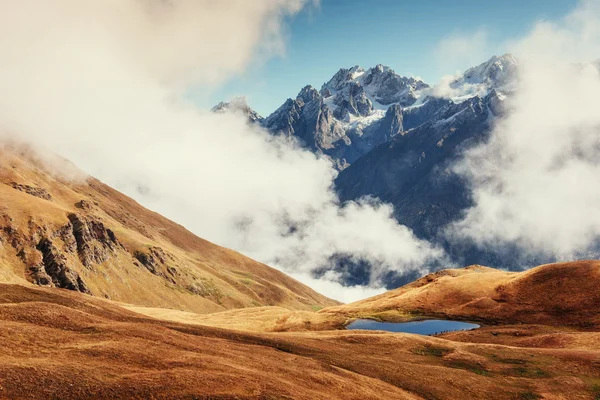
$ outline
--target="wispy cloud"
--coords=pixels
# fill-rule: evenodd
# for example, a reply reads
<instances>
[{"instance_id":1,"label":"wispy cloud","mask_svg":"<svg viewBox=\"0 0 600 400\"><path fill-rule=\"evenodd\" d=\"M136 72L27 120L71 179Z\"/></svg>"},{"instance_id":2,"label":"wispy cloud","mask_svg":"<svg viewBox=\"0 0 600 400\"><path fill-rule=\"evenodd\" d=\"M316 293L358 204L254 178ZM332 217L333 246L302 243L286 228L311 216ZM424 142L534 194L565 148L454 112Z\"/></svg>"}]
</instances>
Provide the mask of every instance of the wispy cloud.
<instances>
[{"instance_id":1,"label":"wispy cloud","mask_svg":"<svg viewBox=\"0 0 600 400\"><path fill-rule=\"evenodd\" d=\"M472 32L456 32L441 38L433 50L433 55L434 61L442 73L449 74L459 73L463 71L467 68L480 62L485 59L489 58L490 52L492 51L490 43L488 39L488 30L482 27Z\"/></svg>"},{"instance_id":2,"label":"wispy cloud","mask_svg":"<svg viewBox=\"0 0 600 400\"><path fill-rule=\"evenodd\" d=\"M470 179L476 204L452 230L460 236L469 238L484 246L512 243L529 253L552 255L561 258L580 256L595 246L600 235L600 187L597 183L600 172L600 117L598 110L598 96L600 92L600 77L598 69L578 62L595 60L600 54L600 1L584 1L570 14L558 22L539 22L526 36L510 43L511 50L519 60L520 88L509 101L510 114L498 122L487 143L470 151L456 169Z\"/></svg>"}]
</instances>

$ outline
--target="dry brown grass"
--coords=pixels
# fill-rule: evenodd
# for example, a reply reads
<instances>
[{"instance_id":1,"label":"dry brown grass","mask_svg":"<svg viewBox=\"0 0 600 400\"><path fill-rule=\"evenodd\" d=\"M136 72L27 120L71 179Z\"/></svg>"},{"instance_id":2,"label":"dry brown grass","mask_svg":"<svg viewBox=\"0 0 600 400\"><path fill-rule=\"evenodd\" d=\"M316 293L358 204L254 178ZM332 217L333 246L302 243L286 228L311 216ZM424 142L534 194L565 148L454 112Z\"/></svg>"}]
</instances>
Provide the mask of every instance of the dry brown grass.
<instances>
[{"instance_id":1,"label":"dry brown grass","mask_svg":"<svg viewBox=\"0 0 600 400\"><path fill-rule=\"evenodd\" d=\"M280 307L258 307L232 310L211 314L201 314L158 308L153 308L123 305L127 309L151 317L168 321L250 332L263 332L314 331L338 329L343 329L347 322L346 318L308 311L295 311Z\"/></svg>"},{"instance_id":2,"label":"dry brown grass","mask_svg":"<svg viewBox=\"0 0 600 400\"><path fill-rule=\"evenodd\" d=\"M79 274L93 295L121 302L151 307L163 307L199 313L209 313L253 306L279 306L295 310L309 310L338 303L319 294L297 281L276 270L233 251L219 246L197 237L183 227L141 206L135 201L90 177L73 181L54 173L29 150L5 145L0 147L0 281L25 284L28 279L28 268L42 259L35 246L44 237L50 237L67 258L69 267ZM113 251L105 262L85 267L75 252L62 251L64 244L55 233L69 222L67 215L74 212L83 217L99 221L114 232L124 248ZM136 251L148 252L151 247L159 247L169 256L161 276L154 275L138 263L133 256ZM48 192L52 199L41 198L13 187L15 183ZM84 208L76 206L82 199L88 205ZM175 268L176 274L167 273L166 267ZM26 256L16 256L21 249L26 249Z\"/></svg>"},{"instance_id":3,"label":"dry brown grass","mask_svg":"<svg viewBox=\"0 0 600 400\"><path fill-rule=\"evenodd\" d=\"M523 325L502 328L492 327L435 337L375 332L339 331L270 333L244 332L157 320L128 311L111 302L60 289L37 289L14 285L0 285L0 337L3 347L0 357L0 398L193 398L252 399L511 399L536 398L559 399L591 399L598 381L600 361L600 335L544 326ZM563 346L548 347L544 335L567 336Z\"/></svg>"},{"instance_id":4,"label":"dry brown grass","mask_svg":"<svg viewBox=\"0 0 600 400\"><path fill-rule=\"evenodd\" d=\"M460 269L443 270L426 276L408 285L381 295L351 304L327 308L320 311L338 316L366 317L391 313L408 319L423 316L433 316L467 320L482 321L489 324L499 324L520 323L578 327L582 329L597 329L600 325L600 293L597 289L600 285L600 261L578 261L574 262L545 265L523 272L507 272L480 266L472 266Z\"/></svg>"},{"instance_id":5,"label":"dry brown grass","mask_svg":"<svg viewBox=\"0 0 600 400\"><path fill-rule=\"evenodd\" d=\"M188 230L150 211L93 178L76 183L54 175L29 154L22 154L12 148L1 148L0 159L0 280L11 284L0 284L0 399L31 398L72 399L95 398L280 399L594 399L600 394L599 261L547 265L522 273L511 273L478 266L437 272L404 287L357 303L341 306L278 271L194 236ZM28 247L65 226L72 211L99 221L114 231L123 247L111 253L107 261L85 268L76 254L65 251L67 263L85 280L95 297L60 289L33 287L27 280L29 263L40 262L40 255ZM433 337L375 332L332 330L357 317L396 321L427 317L447 317L485 322L481 329ZM178 272L171 282L135 264L133 252L146 251L151 247L160 247ZM32 187L29 193L14 188L13 182ZM92 205L84 210L74 205L83 199ZM201 285L196 294L186 288L193 283ZM54 237L59 250L67 245ZM316 306L332 306L315 313ZM26 248L26 254L18 255L18 248ZM42 199L30 193L42 193Z\"/></svg>"}]
</instances>

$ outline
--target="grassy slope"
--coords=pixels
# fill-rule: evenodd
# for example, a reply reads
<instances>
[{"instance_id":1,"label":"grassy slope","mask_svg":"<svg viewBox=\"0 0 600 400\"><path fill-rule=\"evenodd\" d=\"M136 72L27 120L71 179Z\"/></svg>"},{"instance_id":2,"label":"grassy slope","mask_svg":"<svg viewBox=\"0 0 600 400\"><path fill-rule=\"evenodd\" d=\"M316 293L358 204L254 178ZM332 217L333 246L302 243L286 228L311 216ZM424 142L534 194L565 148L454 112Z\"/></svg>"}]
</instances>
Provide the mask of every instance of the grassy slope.
<instances>
[{"instance_id":1,"label":"grassy slope","mask_svg":"<svg viewBox=\"0 0 600 400\"><path fill-rule=\"evenodd\" d=\"M41 256L35 247L42 238L51 237L54 243L68 261L68 266L79 274L93 295L127 303L153 307L171 308L199 313L215 312L236 308L273 305L298 310L309 310L338 303L319 294L295 280L276 270L233 251L216 245L197 237L183 227L141 206L133 200L93 178L86 178L73 181L54 174L28 152L23 152L5 146L0 148L0 281L27 284L30 266L41 262ZM85 267L76 251L70 250L56 233L70 222L67 217L71 212L88 220L98 221L114 232L122 247L105 253L109 256L106 261ZM166 256L158 274L151 273L133 257L137 250L148 254L151 248L159 248ZM13 188L14 183L44 189L52 198L44 199ZM75 206L82 200L86 201L86 207ZM24 255L16 256L21 249L25 250ZM168 272L168 268L174 268L174 273Z\"/></svg>"},{"instance_id":2,"label":"grassy slope","mask_svg":"<svg viewBox=\"0 0 600 400\"><path fill-rule=\"evenodd\" d=\"M272 333L242 332L151 319L121 308L111 302L71 291L0 284L0 340L4 347L0 355L0 398L208 398L231 399L489 399L591 399L599 388L600 334L596 332L567 331L546 326L522 325L484 328L480 330L434 337L376 332L342 331Z\"/></svg>"},{"instance_id":3,"label":"grassy slope","mask_svg":"<svg viewBox=\"0 0 600 400\"><path fill-rule=\"evenodd\" d=\"M0 398L170 398L441 399L591 399L600 397L600 366L599 300L600 262L592 261L547 265L522 273L510 273L478 266L438 272L392 292L342 307L275 270L203 240L94 179L76 184L49 174L39 163L5 148L0 153L0 279L12 284L0 284ZM340 326L353 317L398 319L441 316L482 321L487 325L478 330L430 337L377 332L311 331ZM102 223L114 231L123 247L109 253L106 261L86 267L55 233L67 224L67 215L74 212ZM69 263L80 275L96 297L54 288L35 288L27 282L29 262L38 262L34 243L50 235ZM165 267L174 266L178 272L171 281L148 271L133 260L134 251L145 251L158 246L167 254ZM42 199L13 188L13 182L47 190L53 199ZM199 295L186 288L200 282L207 291ZM147 306L123 308L113 300ZM83 199L92 205L84 210L74 205ZM18 248L29 245L25 254L18 255ZM235 310L230 309L259 305L271 306ZM161 319L150 318L131 311L136 310ZM320 306L332 306L315 313Z\"/></svg>"},{"instance_id":4,"label":"grassy slope","mask_svg":"<svg viewBox=\"0 0 600 400\"><path fill-rule=\"evenodd\" d=\"M340 316L369 317L384 319L401 319L418 317L424 315L476 320L492 324L523 323L568 326L595 329L600 328L600 293L597 289L600 285L600 261L579 261L545 265L522 272L508 272L480 266L472 266L461 269L444 270L426 276L410 284L374 297L351 304L327 308L323 312Z\"/></svg>"}]
</instances>

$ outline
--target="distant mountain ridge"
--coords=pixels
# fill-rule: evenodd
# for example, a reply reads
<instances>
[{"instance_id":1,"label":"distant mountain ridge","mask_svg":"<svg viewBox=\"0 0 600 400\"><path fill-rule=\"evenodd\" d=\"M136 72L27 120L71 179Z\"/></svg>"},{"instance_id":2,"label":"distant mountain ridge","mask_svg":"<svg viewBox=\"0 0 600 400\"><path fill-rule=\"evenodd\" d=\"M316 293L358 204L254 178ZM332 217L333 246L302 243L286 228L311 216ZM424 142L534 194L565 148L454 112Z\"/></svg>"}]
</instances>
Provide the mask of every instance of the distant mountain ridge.
<instances>
[{"instance_id":1,"label":"distant mountain ridge","mask_svg":"<svg viewBox=\"0 0 600 400\"><path fill-rule=\"evenodd\" d=\"M470 68L450 81L433 87L418 79L400 76L388 67L380 65L365 70L359 66L341 69L318 90L311 86L304 87L295 99L290 99L259 123L272 133L297 138L308 150L330 157L340 172L335 182L340 201L351 201L366 196L374 197L394 206L394 216L402 224L412 229L416 236L443 246L457 264L483 264L502 267L511 266L515 260L514 248L502 253L481 250L471 243L448 243L443 236L444 229L452 222L461 218L463 212L473 204L468 184L463 177L456 175L451 168L467 148L485 140L495 120L506 112L505 102L518 88L518 61L510 54L492 57L480 65ZM352 261L343 254L329 260L348 284L369 284L372 280L368 263ZM393 274L384 278L389 289L405 283L416 277ZM539 261L531 260L532 265Z\"/></svg>"},{"instance_id":2,"label":"distant mountain ridge","mask_svg":"<svg viewBox=\"0 0 600 400\"><path fill-rule=\"evenodd\" d=\"M417 79L400 76L388 67L378 65L367 70L357 66L348 69L342 68L327 82L323 84L320 91L309 85L303 88L295 99L289 99L274 112L265 119L263 126L271 132L295 137L309 149L315 152L329 156L340 171L378 145L386 142L403 131L400 112L403 107L414 104L421 92L430 86Z\"/></svg>"},{"instance_id":3,"label":"distant mountain ridge","mask_svg":"<svg viewBox=\"0 0 600 400\"><path fill-rule=\"evenodd\" d=\"M274 112L263 118L248 106L244 98L234 98L229 103L221 102L212 109L216 112L241 112L248 116L249 122L258 123L273 133L295 138L311 151L329 156L339 170L343 170L377 146L387 142L406 131L441 116L443 109L451 107L452 103L461 103L475 96L485 97L492 90L502 88L502 92L497 95L498 101L502 100L506 93L512 91L515 82L517 61L509 53L499 57L494 56L486 62L470 69L450 83L441 96L439 87L432 87L420 79L401 76L389 67L380 64L366 70L358 65L351 68L342 68L318 90L309 84L301 89L295 99L289 98Z\"/></svg>"}]
</instances>

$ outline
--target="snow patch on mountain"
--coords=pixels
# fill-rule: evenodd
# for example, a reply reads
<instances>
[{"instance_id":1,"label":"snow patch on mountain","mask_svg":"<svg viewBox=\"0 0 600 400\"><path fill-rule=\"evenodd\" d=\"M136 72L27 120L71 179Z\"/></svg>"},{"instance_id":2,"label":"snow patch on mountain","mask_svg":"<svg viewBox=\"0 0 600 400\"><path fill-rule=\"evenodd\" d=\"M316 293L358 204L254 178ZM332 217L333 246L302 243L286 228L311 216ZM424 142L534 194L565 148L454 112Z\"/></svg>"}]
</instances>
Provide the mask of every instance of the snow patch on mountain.
<instances>
[{"instance_id":1,"label":"snow patch on mountain","mask_svg":"<svg viewBox=\"0 0 600 400\"><path fill-rule=\"evenodd\" d=\"M518 76L518 62L511 54L505 54L501 56L493 56L487 61L475 67L470 68L463 73L457 76L447 76L443 78L440 83L433 87L427 95L438 97L448 98L457 103L465 101L475 96L486 97L493 89L502 95L513 92L516 88Z\"/></svg>"},{"instance_id":2,"label":"snow patch on mountain","mask_svg":"<svg viewBox=\"0 0 600 400\"><path fill-rule=\"evenodd\" d=\"M221 103L212 110L216 112L243 112L251 122L257 122L272 133L293 138L313 152L330 157L338 170L342 170L375 147L425 123L432 122L447 125L477 113L482 108L490 107L488 114L491 119L502 112L504 99L516 88L518 63L509 53L499 57L494 56L487 61L456 76L447 77L438 85L431 87L418 78L400 76L390 68L380 64L367 70L357 65L351 68L342 68L318 90L309 85L301 89L295 99L288 99L274 112L264 119L254 112L246 103L245 98L237 98L227 103Z\"/></svg>"},{"instance_id":3,"label":"snow patch on mountain","mask_svg":"<svg viewBox=\"0 0 600 400\"><path fill-rule=\"evenodd\" d=\"M229 102L220 102L210 110L216 113L239 113L245 115L251 123L259 122L260 123L264 118L261 116L248 105L245 97L243 96L233 97Z\"/></svg>"}]
</instances>

